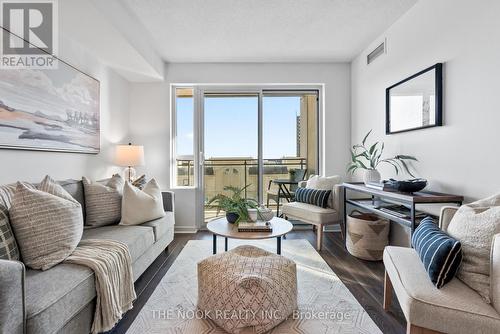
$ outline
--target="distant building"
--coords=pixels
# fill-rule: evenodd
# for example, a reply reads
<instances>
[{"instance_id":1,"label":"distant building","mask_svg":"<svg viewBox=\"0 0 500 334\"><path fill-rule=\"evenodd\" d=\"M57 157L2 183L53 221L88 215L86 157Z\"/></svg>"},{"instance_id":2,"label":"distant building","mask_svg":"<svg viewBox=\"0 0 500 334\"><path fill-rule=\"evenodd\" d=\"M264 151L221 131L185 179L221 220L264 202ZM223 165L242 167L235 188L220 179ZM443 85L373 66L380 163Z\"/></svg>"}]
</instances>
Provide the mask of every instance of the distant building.
<instances>
[{"instance_id":1,"label":"distant building","mask_svg":"<svg viewBox=\"0 0 500 334\"><path fill-rule=\"evenodd\" d=\"M299 157L301 156L300 147L301 140L300 139L301 128L300 125L300 115L297 115L296 118L296 156Z\"/></svg>"}]
</instances>

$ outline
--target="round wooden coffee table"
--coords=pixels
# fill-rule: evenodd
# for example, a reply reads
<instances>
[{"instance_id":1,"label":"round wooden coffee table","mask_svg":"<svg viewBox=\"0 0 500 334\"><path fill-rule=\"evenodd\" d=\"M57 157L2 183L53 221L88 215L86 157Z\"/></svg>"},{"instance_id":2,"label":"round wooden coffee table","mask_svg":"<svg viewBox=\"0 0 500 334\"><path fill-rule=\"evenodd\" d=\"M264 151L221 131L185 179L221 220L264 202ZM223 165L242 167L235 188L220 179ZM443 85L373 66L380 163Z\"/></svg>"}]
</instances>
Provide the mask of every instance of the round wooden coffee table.
<instances>
[{"instance_id":1,"label":"round wooden coffee table","mask_svg":"<svg viewBox=\"0 0 500 334\"><path fill-rule=\"evenodd\" d=\"M270 222L272 225L272 232L239 232L237 225L229 223L225 217L213 220L207 223L207 228L213 235L213 254L216 254L217 248L217 236L221 236L225 238L225 251L228 251L228 238L248 240L253 240L275 238L277 239L277 254L281 255L281 237L292 230L293 226L290 222L282 218L275 217L274 216Z\"/></svg>"}]
</instances>

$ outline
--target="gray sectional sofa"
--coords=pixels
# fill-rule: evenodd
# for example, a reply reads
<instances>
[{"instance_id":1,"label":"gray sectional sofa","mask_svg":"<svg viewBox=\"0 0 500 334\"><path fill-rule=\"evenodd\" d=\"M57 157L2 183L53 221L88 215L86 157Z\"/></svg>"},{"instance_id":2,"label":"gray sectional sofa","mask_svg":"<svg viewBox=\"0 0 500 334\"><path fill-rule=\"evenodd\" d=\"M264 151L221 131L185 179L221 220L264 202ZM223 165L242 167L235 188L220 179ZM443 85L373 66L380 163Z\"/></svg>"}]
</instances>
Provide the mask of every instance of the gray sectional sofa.
<instances>
[{"instance_id":1,"label":"gray sectional sofa","mask_svg":"<svg viewBox=\"0 0 500 334\"><path fill-rule=\"evenodd\" d=\"M96 296L94 274L88 267L71 264L60 264L46 271L28 269L20 262L14 261L0 260L0 333L41 333L45 334L54 333L89 333L92 323ZM95 228L85 229L83 235L83 239L111 239L120 241L127 244L131 255L134 280L137 280L152 263L168 246L172 242L174 234L174 195L170 192L163 192L163 200L166 213L165 217L136 226L126 226L114 225ZM85 207L82 181L69 180L59 182L67 191Z\"/></svg>"}]
</instances>

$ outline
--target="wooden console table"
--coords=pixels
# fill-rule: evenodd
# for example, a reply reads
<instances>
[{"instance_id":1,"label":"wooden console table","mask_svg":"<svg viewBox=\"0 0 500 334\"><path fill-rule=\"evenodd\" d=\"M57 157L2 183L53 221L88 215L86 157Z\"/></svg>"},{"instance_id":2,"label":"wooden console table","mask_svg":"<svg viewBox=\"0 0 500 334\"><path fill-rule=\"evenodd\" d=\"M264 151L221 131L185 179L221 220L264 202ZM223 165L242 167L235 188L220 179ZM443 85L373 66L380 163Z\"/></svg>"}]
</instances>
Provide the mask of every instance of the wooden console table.
<instances>
[{"instance_id":1,"label":"wooden console table","mask_svg":"<svg viewBox=\"0 0 500 334\"><path fill-rule=\"evenodd\" d=\"M404 193L400 192L379 190L365 186L363 182L357 182L353 183L343 183L344 192L343 190L344 222L343 227L345 236L346 235L347 207L348 204L359 208L411 228L411 234L417 226L417 214L416 205L421 204L438 204L436 203L462 205L463 200L463 196L453 195L427 191L423 191L412 193ZM405 206L408 210L408 217L397 216L387 211L382 211L381 208L385 204L397 204ZM349 199L347 195L348 191L356 192L366 194L369 198L361 199Z\"/></svg>"}]
</instances>

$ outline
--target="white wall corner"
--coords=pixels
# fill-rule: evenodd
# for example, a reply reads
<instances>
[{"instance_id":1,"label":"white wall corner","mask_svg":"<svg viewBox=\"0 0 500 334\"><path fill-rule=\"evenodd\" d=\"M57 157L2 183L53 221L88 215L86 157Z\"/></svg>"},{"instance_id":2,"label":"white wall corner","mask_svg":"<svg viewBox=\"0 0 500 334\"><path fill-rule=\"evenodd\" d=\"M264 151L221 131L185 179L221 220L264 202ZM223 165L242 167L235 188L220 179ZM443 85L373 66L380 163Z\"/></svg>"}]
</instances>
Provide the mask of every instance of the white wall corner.
<instances>
[{"instance_id":1,"label":"white wall corner","mask_svg":"<svg viewBox=\"0 0 500 334\"><path fill-rule=\"evenodd\" d=\"M59 2L59 15L61 35L78 43L91 52L101 62L112 69L130 82L155 82L162 81L164 77L164 68L163 61L155 50L149 34L129 10L118 1L112 0L102 1L66 0Z\"/></svg>"},{"instance_id":2,"label":"white wall corner","mask_svg":"<svg viewBox=\"0 0 500 334\"><path fill-rule=\"evenodd\" d=\"M134 13L126 6L123 1L115 0L108 0L104 1L100 0L92 0L92 2L96 8L108 18L110 22L137 51L150 65L158 76L158 79L163 80L164 76L164 62L155 49L153 40L150 34Z\"/></svg>"}]
</instances>

